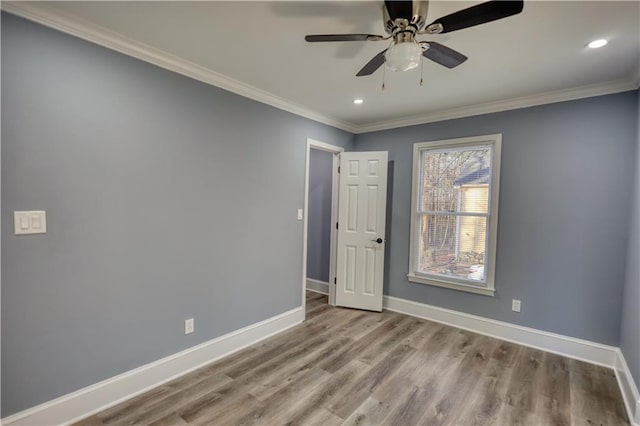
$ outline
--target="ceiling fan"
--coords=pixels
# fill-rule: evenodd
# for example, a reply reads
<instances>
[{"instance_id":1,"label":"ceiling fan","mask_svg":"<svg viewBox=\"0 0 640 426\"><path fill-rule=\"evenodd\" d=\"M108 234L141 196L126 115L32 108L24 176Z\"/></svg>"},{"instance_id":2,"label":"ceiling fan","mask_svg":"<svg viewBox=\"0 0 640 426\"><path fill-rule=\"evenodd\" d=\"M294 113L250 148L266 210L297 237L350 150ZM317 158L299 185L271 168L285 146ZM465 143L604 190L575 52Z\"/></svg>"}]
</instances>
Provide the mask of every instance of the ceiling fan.
<instances>
[{"instance_id":1,"label":"ceiling fan","mask_svg":"<svg viewBox=\"0 0 640 426\"><path fill-rule=\"evenodd\" d=\"M523 1L510 1L492 0L459 11L440 18L425 26L429 1L392 1L386 0L383 7L383 19L387 36L367 34L342 34L308 35L304 37L307 42L364 41L380 41L393 39L392 45L372 58L356 75L361 76L371 75L384 64L392 71L405 71L418 67L422 56L448 68L454 68L468 59L465 55L434 41L417 41L416 35L446 33L463 29L519 14L523 9Z\"/></svg>"}]
</instances>

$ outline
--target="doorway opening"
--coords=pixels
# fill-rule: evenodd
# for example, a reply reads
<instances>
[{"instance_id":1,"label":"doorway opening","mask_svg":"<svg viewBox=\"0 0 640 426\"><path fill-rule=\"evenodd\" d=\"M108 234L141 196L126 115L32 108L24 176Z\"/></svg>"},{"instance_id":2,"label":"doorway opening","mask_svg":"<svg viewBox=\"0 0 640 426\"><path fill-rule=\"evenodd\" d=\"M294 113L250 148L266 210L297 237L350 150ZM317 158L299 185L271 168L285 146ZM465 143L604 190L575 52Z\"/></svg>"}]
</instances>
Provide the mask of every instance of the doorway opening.
<instances>
[{"instance_id":1,"label":"doorway opening","mask_svg":"<svg viewBox=\"0 0 640 426\"><path fill-rule=\"evenodd\" d=\"M344 148L307 138L306 152L303 234L303 269L302 292L302 305L306 312L306 294L307 290L328 295L328 304L335 306L335 292L337 231L336 227L338 210L339 167L339 154L344 151Z\"/></svg>"}]
</instances>

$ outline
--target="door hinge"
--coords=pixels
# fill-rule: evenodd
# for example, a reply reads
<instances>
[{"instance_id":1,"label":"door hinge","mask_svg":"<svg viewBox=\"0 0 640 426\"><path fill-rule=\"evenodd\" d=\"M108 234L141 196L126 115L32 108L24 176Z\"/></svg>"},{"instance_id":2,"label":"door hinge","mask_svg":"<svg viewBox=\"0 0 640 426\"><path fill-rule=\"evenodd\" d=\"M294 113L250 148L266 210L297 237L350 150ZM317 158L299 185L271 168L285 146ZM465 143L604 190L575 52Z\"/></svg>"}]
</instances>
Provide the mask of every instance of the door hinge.
<instances>
[{"instance_id":1,"label":"door hinge","mask_svg":"<svg viewBox=\"0 0 640 426\"><path fill-rule=\"evenodd\" d=\"M340 223L336 222L336 229L339 229L339 224Z\"/></svg>"},{"instance_id":2,"label":"door hinge","mask_svg":"<svg viewBox=\"0 0 640 426\"><path fill-rule=\"evenodd\" d=\"M341 169L340 165L339 167L338 165L338 173L340 173Z\"/></svg>"},{"instance_id":3,"label":"door hinge","mask_svg":"<svg viewBox=\"0 0 640 426\"><path fill-rule=\"evenodd\" d=\"M337 284L337 279L338 278L334 277L334 285Z\"/></svg>"}]
</instances>

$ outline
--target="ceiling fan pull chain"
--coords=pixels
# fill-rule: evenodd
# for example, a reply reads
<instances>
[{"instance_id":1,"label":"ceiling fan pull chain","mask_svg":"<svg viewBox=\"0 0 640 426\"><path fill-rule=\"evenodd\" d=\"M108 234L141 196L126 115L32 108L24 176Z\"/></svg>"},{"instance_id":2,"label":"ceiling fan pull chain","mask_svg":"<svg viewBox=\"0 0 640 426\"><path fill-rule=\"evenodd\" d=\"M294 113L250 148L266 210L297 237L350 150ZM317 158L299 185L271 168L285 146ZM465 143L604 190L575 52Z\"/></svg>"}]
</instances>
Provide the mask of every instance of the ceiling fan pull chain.
<instances>
[{"instance_id":1,"label":"ceiling fan pull chain","mask_svg":"<svg viewBox=\"0 0 640 426\"><path fill-rule=\"evenodd\" d=\"M382 91L386 90L385 89L385 84L386 70L386 66L383 65L383 69L382 82Z\"/></svg>"}]
</instances>

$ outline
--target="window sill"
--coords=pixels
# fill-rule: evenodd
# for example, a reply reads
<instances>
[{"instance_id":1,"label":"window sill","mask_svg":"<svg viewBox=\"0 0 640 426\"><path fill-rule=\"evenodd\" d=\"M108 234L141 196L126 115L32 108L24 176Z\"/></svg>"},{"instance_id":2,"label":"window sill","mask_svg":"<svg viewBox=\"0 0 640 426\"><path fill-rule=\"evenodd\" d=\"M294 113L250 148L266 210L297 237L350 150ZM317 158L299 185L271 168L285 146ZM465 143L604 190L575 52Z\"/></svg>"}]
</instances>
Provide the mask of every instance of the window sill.
<instances>
[{"instance_id":1,"label":"window sill","mask_svg":"<svg viewBox=\"0 0 640 426\"><path fill-rule=\"evenodd\" d=\"M468 285L430 278L419 276L409 273L407 276L409 281L412 282L446 288L478 294L489 296L494 296L495 289L491 288Z\"/></svg>"}]
</instances>

